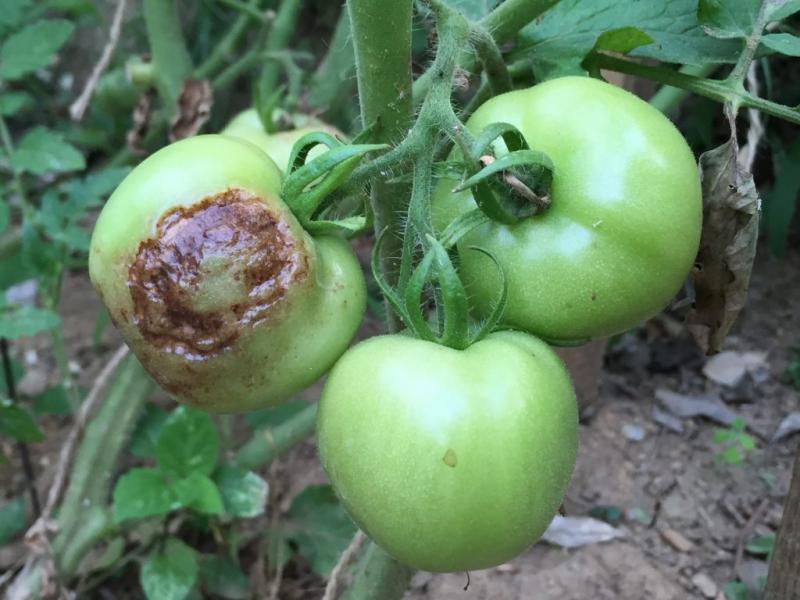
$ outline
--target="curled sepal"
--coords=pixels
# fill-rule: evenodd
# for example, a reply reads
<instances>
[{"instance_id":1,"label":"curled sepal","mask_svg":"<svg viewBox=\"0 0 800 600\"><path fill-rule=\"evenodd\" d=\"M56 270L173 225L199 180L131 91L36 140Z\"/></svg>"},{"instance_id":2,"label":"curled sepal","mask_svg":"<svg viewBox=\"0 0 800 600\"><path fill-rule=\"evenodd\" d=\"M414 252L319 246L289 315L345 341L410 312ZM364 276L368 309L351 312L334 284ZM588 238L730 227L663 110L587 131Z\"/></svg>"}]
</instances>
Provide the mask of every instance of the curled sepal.
<instances>
[{"instance_id":1,"label":"curled sepal","mask_svg":"<svg viewBox=\"0 0 800 600\"><path fill-rule=\"evenodd\" d=\"M462 214L449 224L442 233L439 240L443 247L448 250L457 244L460 239L474 229L489 222L490 218L480 209L474 209Z\"/></svg>"},{"instance_id":2,"label":"curled sepal","mask_svg":"<svg viewBox=\"0 0 800 600\"><path fill-rule=\"evenodd\" d=\"M343 185L358 163L367 153L388 148L386 144L368 144L346 145L325 132L313 132L302 137L294 145L290 156L288 176L284 182L282 190L282 197L306 229L311 232L341 229L351 232L359 230L365 225L366 221L363 217L350 217L339 220L317 219L322 208L326 208L331 195ZM310 151L317 145L327 146L328 150L318 157L306 163Z\"/></svg>"},{"instance_id":3,"label":"curled sepal","mask_svg":"<svg viewBox=\"0 0 800 600\"><path fill-rule=\"evenodd\" d=\"M480 252L488 257L495 265L500 275L501 281L501 286L500 295L492 307L487 317L472 328L469 338L469 345L478 342L495 329L503 316L507 302L508 287L505 273L497 258L490 252L485 249L474 246L470 246L466 249Z\"/></svg>"},{"instance_id":4,"label":"curled sepal","mask_svg":"<svg viewBox=\"0 0 800 600\"><path fill-rule=\"evenodd\" d=\"M439 241L429 235L427 237L430 247L429 253L433 254L435 258L436 276L440 292L442 305L440 306L442 317L440 343L453 348L464 349L469 345L469 322L467 294L448 253Z\"/></svg>"},{"instance_id":5,"label":"curled sepal","mask_svg":"<svg viewBox=\"0 0 800 600\"><path fill-rule=\"evenodd\" d=\"M422 303L424 288L430 277L430 272L435 258L433 252L427 252L414 270L406 285L404 294L405 300L405 307L409 320L408 326L422 339L429 341L437 341L437 338L425 319L422 308Z\"/></svg>"},{"instance_id":6,"label":"curled sepal","mask_svg":"<svg viewBox=\"0 0 800 600\"><path fill-rule=\"evenodd\" d=\"M494 123L486 128L477 136L467 160L468 176L464 182L455 188L455 193L471 187L477 206L492 220L507 224L512 224L546 210L550 205L549 191L552 183L553 163L546 154L530 149L522 135L514 126L506 123ZM492 146L500 137L509 153L496 158Z\"/></svg>"}]
</instances>

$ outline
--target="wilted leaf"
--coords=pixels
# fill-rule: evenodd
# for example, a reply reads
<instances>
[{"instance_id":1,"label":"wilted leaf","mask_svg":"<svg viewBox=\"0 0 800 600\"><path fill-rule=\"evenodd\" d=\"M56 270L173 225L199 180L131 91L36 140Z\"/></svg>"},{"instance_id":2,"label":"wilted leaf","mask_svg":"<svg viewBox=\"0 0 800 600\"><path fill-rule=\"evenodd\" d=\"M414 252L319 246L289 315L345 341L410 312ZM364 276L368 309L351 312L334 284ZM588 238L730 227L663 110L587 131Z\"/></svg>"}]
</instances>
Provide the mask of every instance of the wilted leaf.
<instances>
[{"instance_id":1,"label":"wilted leaf","mask_svg":"<svg viewBox=\"0 0 800 600\"><path fill-rule=\"evenodd\" d=\"M772 441L774 442L789 436L800 431L800 412L794 412L786 416L779 425L775 433L772 437Z\"/></svg>"},{"instance_id":2,"label":"wilted leaf","mask_svg":"<svg viewBox=\"0 0 800 600\"><path fill-rule=\"evenodd\" d=\"M712 396L694 397L682 395L659 387L655 393L656 399L671 413L679 417L684 418L699 416L704 416L718 423L728 426L732 425L736 419L736 415L718 398Z\"/></svg>"},{"instance_id":3,"label":"wilted leaf","mask_svg":"<svg viewBox=\"0 0 800 600\"><path fill-rule=\"evenodd\" d=\"M703 368L703 374L709 379L724 386L733 387L737 386L748 372L753 372L767 367L766 357L768 353L755 351L743 352L726 351L709 358Z\"/></svg>"},{"instance_id":4,"label":"wilted leaf","mask_svg":"<svg viewBox=\"0 0 800 600\"><path fill-rule=\"evenodd\" d=\"M198 571L198 563L195 551L177 538L169 538L161 551L157 549L152 552L143 565L140 574L140 582L148 600L184 600L192 589L197 579Z\"/></svg>"},{"instance_id":5,"label":"wilted leaf","mask_svg":"<svg viewBox=\"0 0 800 600\"><path fill-rule=\"evenodd\" d=\"M618 538L623 537L628 534L624 529L614 527L602 521L587 517L565 517L557 514L542 536L542 540L555 545L567 548L575 548L587 545L609 541Z\"/></svg>"},{"instance_id":6,"label":"wilted leaf","mask_svg":"<svg viewBox=\"0 0 800 600\"><path fill-rule=\"evenodd\" d=\"M696 266L692 274L695 291L695 303L687 318L688 327L701 349L709 355L719 351L723 341L746 301L750 277L755 256L758 232L759 198L751 174L742 168L737 159L738 146L735 136L721 146L703 154L700 159L704 205L703 228ZM732 132L736 127L731 120Z\"/></svg>"},{"instance_id":7,"label":"wilted leaf","mask_svg":"<svg viewBox=\"0 0 800 600\"><path fill-rule=\"evenodd\" d=\"M171 124L169 135L172 142L195 135L209 119L213 96L212 89L209 80L185 80L177 101L177 112Z\"/></svg>"}]
</instances>

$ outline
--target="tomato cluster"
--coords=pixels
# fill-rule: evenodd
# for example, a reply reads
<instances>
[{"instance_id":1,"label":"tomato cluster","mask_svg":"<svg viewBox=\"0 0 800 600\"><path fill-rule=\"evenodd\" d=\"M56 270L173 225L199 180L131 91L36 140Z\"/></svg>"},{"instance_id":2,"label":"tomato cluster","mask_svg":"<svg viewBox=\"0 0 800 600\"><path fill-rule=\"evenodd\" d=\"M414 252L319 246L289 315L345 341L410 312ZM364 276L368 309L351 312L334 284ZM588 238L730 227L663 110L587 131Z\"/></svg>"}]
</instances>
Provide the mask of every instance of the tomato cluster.
<instances>
[{"instance_id":1,"label":"tomato cluster","mask_svg":"<svg viewBox=\"0 0 800 600\"><path fill-rule=\"evenodd\" d=\"M115 191L99 217L91 243L90 276L119 330L151 375L178 400L212 411L243 411L280 402L331 370L320 403L316 434L321 461L343 503L357 524L396 559L431 572L486 568L510 560L542 535L561 503L576 460L578 417L574 393L566 369L547 343L575 343L624 330L663 308L687 276L698 246L701 220L700 186L694 159L683 138L663 115L628 93L590 78L563 78L492 98L466 124L473 134L500 120L515 125L531 149L546 153L552 163L551 208L512 224L490 221L468 232L458 244L459 268L479 318L487 318L505 276L508 298L501 329L461 350L402 334L375 337L347 349L364 315L365 280L346 240L334 234L310 235L281 197L283 172L288 169L291 146L306 130L266 135L253 111L241 114L219 135L198 136L164 148L140 164ZM470 191L452 193L453 182L443 179L434 193L433 218L439 232L477 206ZM498 140L492 152L500 158L508 149Z\"/></svg>"}]
</instances>

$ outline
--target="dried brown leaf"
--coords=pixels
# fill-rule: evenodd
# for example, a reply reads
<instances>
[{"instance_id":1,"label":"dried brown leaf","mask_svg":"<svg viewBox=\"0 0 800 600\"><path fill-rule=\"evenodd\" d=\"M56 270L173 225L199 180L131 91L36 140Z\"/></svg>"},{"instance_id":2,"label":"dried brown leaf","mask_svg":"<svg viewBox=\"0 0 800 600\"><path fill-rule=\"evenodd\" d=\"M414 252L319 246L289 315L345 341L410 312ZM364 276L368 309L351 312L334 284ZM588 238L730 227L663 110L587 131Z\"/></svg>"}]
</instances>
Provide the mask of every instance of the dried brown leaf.
<instances>
[{"instance_id":1,"label":"dried brown leaf","mask_svg":"<svg viewBox=\"0 0 800 600\"><path fill-rule=\"evenodd\" d=\"M209 119L213 98L212 86L208 80L191 80L185 80L177 101L177 110L170 127L169 137L172 142L195 135Z\"/></svg>"},{"instance_id":2,"label":"dried brown leaf","mask_svg":"<svg viewBox=\"0 0 800 600\"><path fill-rule=\"evenodd\" d=\"M139 156L145 154L144 140L150 126L152 114L151 110L152 102L152 92L148 92L141 95L133 111L132 118L132 125L126 136L127 145L134 155Z\"/></svg>"},{"instance_id":3,"label":"dried brown leaf","mask_svg":"<svg viewBox=\"0 0 800 600\"><path fill-rule=\"evenodd\" d=\"M745 303L756 249L759 213L759 197L751 174L738 163L738 145L734 134L728 142L703 154L700 159L704 207L704 224L696 266L692 276L695 289L695 305L687 317L688 326L699 346L708 354L718 353L724 339ZM735 129L729 112L729 121Z\"/></svg>"}]
</instances>

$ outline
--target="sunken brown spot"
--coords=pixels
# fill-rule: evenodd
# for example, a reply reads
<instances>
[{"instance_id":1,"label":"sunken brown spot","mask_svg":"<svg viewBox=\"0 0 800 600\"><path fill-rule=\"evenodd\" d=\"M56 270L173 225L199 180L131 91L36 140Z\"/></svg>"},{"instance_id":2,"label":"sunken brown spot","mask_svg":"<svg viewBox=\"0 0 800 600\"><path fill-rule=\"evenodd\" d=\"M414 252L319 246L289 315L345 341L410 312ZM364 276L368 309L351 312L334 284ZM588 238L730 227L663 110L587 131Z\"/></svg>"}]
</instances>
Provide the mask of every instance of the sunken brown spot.
<instances>
[{"instance_id":1,"label":"sunken brown spot","mask_svg":"<svg viewBox=\"0 0 800 600\"><path fill-rule=\"evenodd\" d=\"M134 321L144 338L160 349L196 360L213 357L230 347L240 335L242 326L251 326L265 320L284 296L292 283L304 279L308 273L308 261L286 224L278 219L257 197L243 190L231 189L221 194L209 197L189 207L176 207L165 213L158 222L156 237L141 241L135 259L129 270L128 284L133 302ZM224 297L233 296L237 300L220 306L207 296L207 290L214 290L215 280ZM206 304L201 309L196 305L206 294Z\"/></svg>"}]
</instances>

